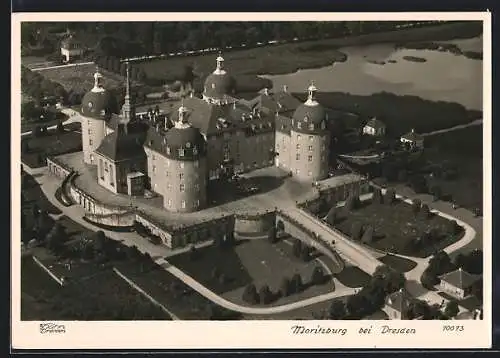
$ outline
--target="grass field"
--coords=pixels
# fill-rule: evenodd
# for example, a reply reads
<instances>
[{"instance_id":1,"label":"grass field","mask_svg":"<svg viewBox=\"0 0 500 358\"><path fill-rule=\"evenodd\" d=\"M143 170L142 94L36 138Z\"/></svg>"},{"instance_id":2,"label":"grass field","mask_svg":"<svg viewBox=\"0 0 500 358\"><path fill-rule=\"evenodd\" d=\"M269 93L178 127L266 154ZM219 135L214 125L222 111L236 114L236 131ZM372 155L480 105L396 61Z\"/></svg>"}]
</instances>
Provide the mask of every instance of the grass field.
<instances>
[{"instance_id":1,"label":"grass field","mask_svg":"<svg viewBox=\"0 0 500 358\"><path fill-rule=\"evenodd\" d=\"M213 303L186 285L161 267L146 268L128 263L117 264L117 268L125 275L159 302L177 315L180 319L187 320L205 320L210 319ZM239 314L230 311L228 317L234 319L241 318Z\"/></svg>"},{"instance_id":2,"label":"grass field","mask_svg":"<svg viewBox=\"0 0 500 358\"><path fill-rule=\"evenodd\" d=\"M90 280L86 280L84 284L70 284L61 287L46 274L29 256L22 260L21 273L21 285L22 295L21 320L158 320L171 319L162 311L153 305L110 270L105 270Z\"/></svg>"},{"instance_id":3,"label":"grass field","mask_svg":"<svg viewBox=\"0 0 500 358\"><path fill-rule=\"evenodd\" d=\"M335 274L335 278L339 280L342 284L348 287L353 288L363 287L371 280L371 276L360 269L356 266L346 266L343 271L338 274Z\"/></svg>"},{"instance_id":4,"label":"grass field","mask_svg":"<svg viewBox=\"0 0 500 358\"><path fill-rule=\"evenodd\" d=\"M373 241L367 245L383 251L388 251L409 256L426 257L430 255L437 250L439 251L457 241L464 234L452 235L447 235L448 229L449 221L435 214L428 218L423 217L423 215L415 214L412 210L412 206L402 201L398 200L391 205L376 204L366 201L362 202L359 208L346 215L343 211L340 216L338 222L335 226L346 235L350 236L353 223L357 222L365 228L368 226L372 226L374 230ZM422 245L417 249L413 247L411 243L415 239L420 237L431 229L436 229L439 234L439 238L433 239L433 243Z\"/></svg>"},{"instance_id":5,"label":"grass field","mask_svg":"<svg viewBox=\"0 0 500 358\"><path fill-rule=\"evenodd\" d=\"M46 166L46 158L49 156L54 156L83 150L82 149L82 145L81 134L77 132L67 131L63 133L57 133L54 129L45 135L39 137L27 136L21 140L22 149L24 145L23 142L27 142L28 146L27 151L25 150L21 152L21 160L32 168L36 168Z\"/></svg>"},{"instance_id":6,"label":"grass field","mask_svg":"<svg viewBox=\"0 0 500 358\"><path fill-rule=\"evenodd\" d=\"M400 257L388 254L388 255L381 257L379 260L386 265L397 271L405 273L410 271L418 265L413 261Z\"/></svg>"},{"instance_id":7,"label":"grass field","mask_svg":"<svg viewBox=\"0 0 500 358\"><path fill-rule=\"evenodd\" d=\"M452 180L446 180L433 178L433 181L442 188L444 194L449 194L454 202L466 208L482 208L483 188L483 125L478 125L471 127L457 130L441 134L430 136L425 139L425 156L428 162L433 164L442 165L447 163L452 166L459 168L457 177Z\"/></svg>"},{"instance_id":8,"label":"grass field","mask_svg":"<svg viewBox=\"0 0 500 358\"><path fill-rule=\"evenodd\" d=\"M96 64L89 64L87 65L83 65L67 67L63 67L43 70L38 72L43 76L53 81L60 83L68 92L70 89L77 92L87 92L94 86L94 74L96 70ZM104 78L104 86L108 89L123 87L125 83L126 79L119 74L110 72L101 68L100 71Z\"/></svg>"}]
</instances>

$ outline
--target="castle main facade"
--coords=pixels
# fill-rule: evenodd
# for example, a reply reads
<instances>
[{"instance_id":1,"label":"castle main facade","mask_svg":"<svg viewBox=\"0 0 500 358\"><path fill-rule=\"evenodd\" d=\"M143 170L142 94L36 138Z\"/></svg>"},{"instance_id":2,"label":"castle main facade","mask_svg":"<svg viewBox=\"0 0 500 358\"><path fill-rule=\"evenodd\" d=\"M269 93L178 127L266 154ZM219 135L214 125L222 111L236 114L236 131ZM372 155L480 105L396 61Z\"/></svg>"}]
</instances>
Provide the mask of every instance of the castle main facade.
<instances>
[{"instance_id":1,"label":"castle main facade","mask_svg":"<svg viewBox=\"0 0 500 358\"><path fill-rule=\"evenodd\" d=\"M175 106L167 116L137 116L130 95L130 77L127 70L127 81L125 101L120 115L111 113L111 97L104 87L102 75L97 71L94 76L95 81L94 88L83 97L81 110L82 122L83 157L86 164L97 166L97 182L115 194L142 195L148 189L162 196L165 209L176 212L190 212L202 209L207 205L207 187L210 181L240 173L275 165L289 172L300 181L314 182L328 178L330 143L329 119L327 111L316 99L316 87L310 84L307 100L303 103L286 91L272 93L267 90L251 101L235 98L235 81L224 68L224 59L218 55L216 69L205 80L203 94L199 97L192 93Z\"/></svg>"}]
</instances>

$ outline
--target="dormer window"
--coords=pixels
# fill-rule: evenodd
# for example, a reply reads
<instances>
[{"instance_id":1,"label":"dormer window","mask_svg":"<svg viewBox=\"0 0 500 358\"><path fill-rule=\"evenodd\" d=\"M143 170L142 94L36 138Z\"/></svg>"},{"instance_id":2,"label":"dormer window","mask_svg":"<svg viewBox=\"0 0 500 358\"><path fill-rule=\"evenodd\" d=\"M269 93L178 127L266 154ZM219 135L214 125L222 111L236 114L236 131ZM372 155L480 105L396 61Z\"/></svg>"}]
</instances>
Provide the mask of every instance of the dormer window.
<instances>
[{"instance_id":1,"label":"dormer window","mask_svg":"<svg viewBox=\"0 0 500 358\"><path fill-rule=\"evenodd\" d=\"M191 143L189 142L186 143L186 148L190 148L191 147Z\"/></svg>"},{"instance_id":2,"label":"dormer window","mask_svg":"<svg viewBox=\"0 0 500 358\"><path fill-rule=\"evenodd\" d=\"M314 125L315 124L311 123L309 125L309 130L312 130L310 131L314 130Z\"/></svg>"},{"instance_id":3,"label":"dormer window","mask_svg":"<svg viewBox=\"0 0 500 358\"><path fill-rule=\"evenodd\" d=\"M298 122L297 124L297 128L300 129L301 129L301 122Z\"/></svg>"},{"instance_id":4,"label":"dormer window","mask_svg":"<svg viewBox=\"0 0 500 358\"><path fill-rule=\"evenodd\" d=\"M304 119L305 122L308 122L309 119L308 116L305 116Z\"/></svg>"},{"instance_id":5,"label":"dormer window","mask_svg":"<svg viewBox=\"0 0 500 358\"><path fill-rule=\"evenodd\" d=\"M182 157L183 157L185 153L184 148L179 148L178 151L179 156Z\"/></svg>"},{"instance_id":6,"label":"dormer window","mask_svg":"<svg viewBox=\"0 0 500 358\"><path fill-rule=\"evenodd\" d=\"M167 147L167 154L169 154L170 156L171 152L171 148L169 147Z\"/></svg>"},{"instance_id":7,"label":"dormer window","mask_svg":"<svg viewBox=\"0 0 500 358\"><path fill-rule=\"evenodd\" d=\"M323 129L323 131L326 127L325 121L323 121L321 125L321 129Z\"/></svg>"},{"instance_id":8,"label":"dormer window","mask_svg":"<svg viewBox=\"0 0 500 358\"><path fill-rule=\"evenodd\" d=\"M193 155L197 155L198 153L197 147L195 145L193 148Z\"/></svg>"},{"instance_id":9,"label":"dormer window","mask_svg":"<svg viewBox=\"0 0 500 358\"><path fill-rule=\"evenodd\" d=\"M216 86L215 83L211 83L213 84L211 85L212 89L215 89Z\"/></svg>"}]
</instances>

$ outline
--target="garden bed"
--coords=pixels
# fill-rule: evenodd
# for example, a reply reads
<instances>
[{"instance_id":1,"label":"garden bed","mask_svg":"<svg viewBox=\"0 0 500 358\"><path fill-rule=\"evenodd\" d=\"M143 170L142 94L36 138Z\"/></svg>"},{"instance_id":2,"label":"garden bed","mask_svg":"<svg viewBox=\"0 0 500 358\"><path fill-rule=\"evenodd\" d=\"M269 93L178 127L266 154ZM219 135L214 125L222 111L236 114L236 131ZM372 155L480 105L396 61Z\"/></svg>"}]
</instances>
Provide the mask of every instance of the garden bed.
<instances>
[{"instance_id":1,"label":"garden bed","mask_svg":"<svg viewBox=\"0 0 500 358\"><path fill-rule=\"evenodd\" d=\"M449 234L450 221L433 213L427 215L421 212L415 213L411 205L401 200L397 200L391 204L377 204L367 200L362 202L359 207L346 214L345 210L341 210L338 221L334 226L351 238L353 225L361 226L364 232L368 226L373 228L373 234L370 242L364 243L369 246L382 251L409 256L425 258L434 253L441 250L459 240L463 235L463 229L455 234ZM433 237L425 242L422 238L428 232L434 232ZM418 245L415 243L422 239Z\"/></svg>"},{"instance_id":2,"label":"garden bed","mask_svg":"<svg viewBox=\"0 0 500 358\"><path fill-rule=\"evenodd\" d=\"M58 133L57 131L48 131L47 133L37 137L30 136L22 139L22 147L21 158L22 162L27 164L30 168L37 168L46 166L46 157L56 156L68 153L76 152L82 150L82 141L80 133L66 131L62 133Z\"/></svg>"}]
</instances>

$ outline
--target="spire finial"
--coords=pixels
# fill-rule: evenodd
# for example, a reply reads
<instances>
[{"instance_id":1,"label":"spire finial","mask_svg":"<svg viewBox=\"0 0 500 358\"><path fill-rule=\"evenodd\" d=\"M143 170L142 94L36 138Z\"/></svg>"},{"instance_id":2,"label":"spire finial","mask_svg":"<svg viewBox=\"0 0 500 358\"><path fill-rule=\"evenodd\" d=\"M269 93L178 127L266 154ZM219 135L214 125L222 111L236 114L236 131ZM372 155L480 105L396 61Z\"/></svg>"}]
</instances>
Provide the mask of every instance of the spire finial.
<instances>
[{"instance_id":1,"label":"spire finial","mask_svg":"<svg viewBox=\"0 0 500 358\"><path fill-rule=\"evenodd\" d=\"M224 58L222 56L222 52L223 51L219 50L218 56L216 60L217 65L217 69L220 70L221 70L223 66Z\"/></svg>"},{"instance_id":2,"label":"spire finial","mask_svg":"<svg viewBox=\"0 0 500 358\"><path fill-rule=\"evenodd\" d=\"M130 60L126 59L126 94L126 98L130 98L130 68L129 61Z\"/></svg>"},{"instance_id":3,"label":"spire finial","mask_svg":"<svg viewBox=\"0 0 500 358\"><path fill-rule=\"evenodd\" d=\"M99 66L100 65L96 64L96 71L94 75L94 87L97 88L101 87L101 80L102 76L99 69Z\"/></svg>"},{"instance_id":4,"label":"spire finial","mask_svg":"<svg viewBox=\"0 0 500 358\"><path fill-rule=\"evenodd\" d=\"M317 89L315 85L314 86L314 81L312 81L311 80L310 85L308 88L308 99L306 103L310 104L308 105L312 105L314 104L316 100L315 98L315 94L317 91Z\"/></svg>"}]
</instances>

